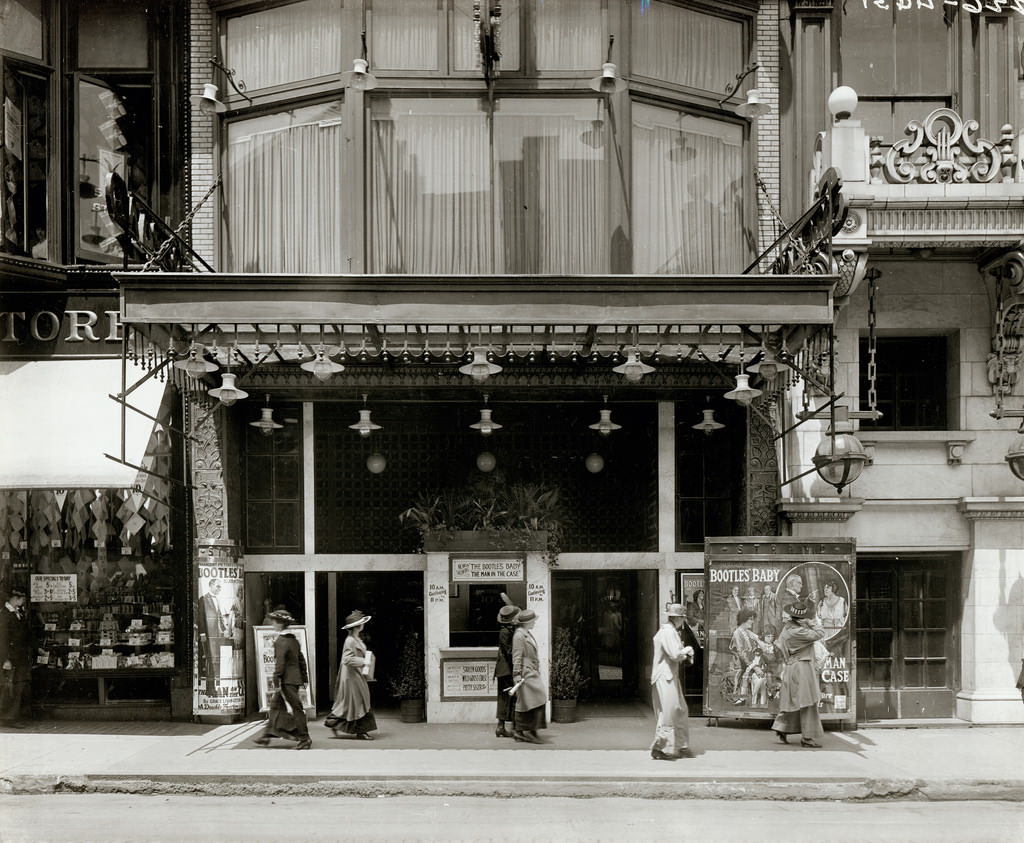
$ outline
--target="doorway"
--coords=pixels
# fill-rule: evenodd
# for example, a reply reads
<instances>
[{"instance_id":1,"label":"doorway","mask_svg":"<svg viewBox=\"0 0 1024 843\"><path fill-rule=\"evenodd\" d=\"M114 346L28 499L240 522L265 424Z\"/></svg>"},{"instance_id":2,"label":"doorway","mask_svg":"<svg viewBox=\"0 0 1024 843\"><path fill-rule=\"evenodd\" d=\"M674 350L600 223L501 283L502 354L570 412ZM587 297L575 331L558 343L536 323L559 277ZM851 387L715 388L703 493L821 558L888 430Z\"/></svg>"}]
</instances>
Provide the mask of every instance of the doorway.
<instances>
[{"instance_id":1,"label":"doorway","mask_svg":"<svg viewBox=\"0 0 1024 843\"><path fill-rule=\"evenodd\" d=\"M656 572L616 571L552 572L552 634L560 627L569 628L577 640L582 670L588 680L581 694L581 699L598 702L629 701L645 696L640 680L645 665L649 668L650 654L643 651L654 631L644 612L656 590Z\"/></svg>"},{"instance_id":2,"label":"doorway","mask_svg":"<svg viewBox=\"0 0 1024 843\"><path fill-rule=\"evenodd\" d=\"M899 556L884 558L857 558L856 599L858 720L953 717L955 709L955 695L958 684L958 558L951 556Z\"/></svg>"},{"instance_id":3,"label":"doorway","mask_svg":"<svg viewBox=\"0 0 1024 843\"><path fill-rule=\"evenodd\" d=\"M343 629L345 617L356 608L373 618L364 629L363 638L376 657L375 680L370 683L371 703L375 711L397 709L399 703L389 692L389 680L396 668L403 644L410 634L424 634L423 592L423 572L319 572L316 576L316 617L317 687L323 689L317 696L317 706L322 712L330 709L334 692L342 646L347 633Z\"/></svg>"}]
</instances>

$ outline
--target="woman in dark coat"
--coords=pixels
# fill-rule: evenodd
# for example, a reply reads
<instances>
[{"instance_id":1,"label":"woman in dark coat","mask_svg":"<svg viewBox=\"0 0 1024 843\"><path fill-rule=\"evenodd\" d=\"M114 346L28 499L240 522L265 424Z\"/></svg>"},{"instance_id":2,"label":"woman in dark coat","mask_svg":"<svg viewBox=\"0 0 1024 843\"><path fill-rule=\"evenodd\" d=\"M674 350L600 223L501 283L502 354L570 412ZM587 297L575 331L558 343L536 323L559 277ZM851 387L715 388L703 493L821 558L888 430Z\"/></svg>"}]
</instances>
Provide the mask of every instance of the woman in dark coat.
<instances>
[{"instance_id":1,"label":"woman in dark coat","mask_svg":"<svg viewBox=\"0 0 1024 843\"><path fill-rule=\"evenodd\" d=\"M545 742L537 735L537 730L546 727L546 716L547 690L541 676L538 646L532 632L538 615L532 610L526 609L517 616L512 648L513 658L512 666L514 683L518 687L516 693L514 737L516 741L539 743Z\"/></svg>"},{"instance_id":2,"label":"woman in dark coat","mask_svg":"<svg viewBox=\"0 0 1024 843\"><path fill-rule=\"evenodd\" d=\"M295 620L286 609L277 609L268 616L278 633L274 642L275 664L274 676L280 686L270 702L267 725L263 733L253 740L258 744L266 747L272 737L297 740L296 749L308 749L312 746L302 702L298 692L300 687L308 682L308 670L297 639L285 629Z\"/></svg>"},{"instance_id":3,"label":"woman in dark coat","mask_svg":"<svg viewBox=\"0 0 1024 843\"><path fill-rule=\"evenodd\" d=\"M369 732L377 729L371 706L369 687L363 669L369 659L366 645L361 638L362 627L372 618L356 610L348 615L344 629L348 630L348 635L344 643L333 708L324 721L324 725L332 729L335 735L350 734L361 740L374 740Z\"/></svg>"},{"instance_id":4,"label":"woman in dark coat","mask_svg":"<svg viewBox=\"0 0 1024 843\"><path fill-rule=\"evenodd\" d=\"M824 733L818 709L821 694L814 663L814 644L825 637L825 630L808 604L800 602L786 605L783 609L783 624L781 632L774 643L783 660L778 714L771 726L781 742L786 743L788 734L801 733L801 747L821 747L819 740Z\"/></svg>"},{"instance_id":5,"label":"woman in dark coat","mask_svg":"<svg viewBox=\"0 0 1024 843\"><path fill-rule=\"evenodd\" d=\"M515 620L520 612L519 608L513 605L507 605L502 607L498 614L499 631L498 654L494 672L497 683L496 713L497 721L495 732L496 737L512 737L512 732L505 729L505 721L514 724L515 718L515 696L508 693L513 683L512 672L512 645L514 634Z\"/></svg>"}]
</instances>

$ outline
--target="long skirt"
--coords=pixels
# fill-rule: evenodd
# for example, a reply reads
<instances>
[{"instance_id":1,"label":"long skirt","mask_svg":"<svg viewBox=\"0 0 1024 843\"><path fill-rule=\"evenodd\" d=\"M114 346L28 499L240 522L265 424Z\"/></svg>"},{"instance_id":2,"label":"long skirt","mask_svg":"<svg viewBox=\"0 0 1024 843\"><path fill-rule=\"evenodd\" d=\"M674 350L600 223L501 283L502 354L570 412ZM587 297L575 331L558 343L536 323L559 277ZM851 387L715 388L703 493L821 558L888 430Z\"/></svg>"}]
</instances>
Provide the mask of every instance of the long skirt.
<instances>
[{"instance_id":1,"label":"long skirt","mask_svg":"<svg viewBox=\"0 0 1024 843\"><path fill-rule=\"evenodd\" d=\"M547 724L545 709L545 705L541 705L523 712L519 711L515 711L514 724L514 730L522 732L529 732L546 728Z\"/></svg>"},{"instance_id":2,"label":"long skirt","mask_svg":"<svg viewBox=\"0 0 1024 843\"><path fill-rule=\"evenodd\" d=\"M376 730L377 726L372 711L367 711L364 715L355 720L343 720L332 714L328 714L325 718L324 725L332 730L339 731L349 734L361 734Z\"/></svg>"},{"instance_id":3,"label":"long skirt","mask_svg":"<svg viewBox=\"0 0 1024 843\"><path fill-rule=\"evenodd\" d=\"M772 730L785 734L793 734L800 733L803 739L817 739L822 737L824 732L817 705L810 705L795 711L779 712L772 725Z\"/></svg>"},{"instance_id":4,"label":"long skirt","mask_svg":"<svg viewBox=\"0 0 1024 843\"><path fill-rule=\"evenodd\" d=\"M267 723L263 736L301 741L309 738L308 725L298 692L297 686L284 685L275 693L270 702Z\"/></svg>"},{"instance_id":5,"label":"long skirt","mask_svg":"<svg viewBox=\"0 0 1024 843\"><path fill-rule=\"evenodd\" d=\"M515 696L505 691L513 685L513 677L510 675L496 677L497 685L496 712L496 719L500 721L505 721L514 722L515 718Z\"/></svg>"}]
</instances>

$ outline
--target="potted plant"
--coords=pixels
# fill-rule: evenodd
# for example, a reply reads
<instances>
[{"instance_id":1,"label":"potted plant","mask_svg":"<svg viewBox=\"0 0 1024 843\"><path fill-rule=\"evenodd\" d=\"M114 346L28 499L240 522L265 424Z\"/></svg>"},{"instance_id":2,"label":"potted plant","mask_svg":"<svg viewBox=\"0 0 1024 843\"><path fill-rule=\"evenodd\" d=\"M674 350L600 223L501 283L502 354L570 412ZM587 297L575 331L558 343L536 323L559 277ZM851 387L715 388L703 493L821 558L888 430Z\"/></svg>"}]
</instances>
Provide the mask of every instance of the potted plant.
<instances>
[{"instance_id":1,"label":"potted plant","mask_svg":"<svg viewBox=\"0 0 1024 843\"><path fill-rule=\"evenodd\" d=\"M560 626L555 632L554 643L550 668L550 683L552 702L552 722L575 723L577 701L580 690L587 680L583 675L574 639L569 629Z\"/></svg>"},{"instance_id":2,"label":"potted plant","mask_svg":"<svg viewBox=\"0 0 1024 843\"><path fill-rule=\"evenodd\" d=\"M425 694L426 686L424 668L424 652L422 636L418 633L411 633L406 636L395 672L389 679L389 688L392 695L400 700L400 718L402 722L411 723L422 722L425 718Z\"/></svg>"}]
</instances>

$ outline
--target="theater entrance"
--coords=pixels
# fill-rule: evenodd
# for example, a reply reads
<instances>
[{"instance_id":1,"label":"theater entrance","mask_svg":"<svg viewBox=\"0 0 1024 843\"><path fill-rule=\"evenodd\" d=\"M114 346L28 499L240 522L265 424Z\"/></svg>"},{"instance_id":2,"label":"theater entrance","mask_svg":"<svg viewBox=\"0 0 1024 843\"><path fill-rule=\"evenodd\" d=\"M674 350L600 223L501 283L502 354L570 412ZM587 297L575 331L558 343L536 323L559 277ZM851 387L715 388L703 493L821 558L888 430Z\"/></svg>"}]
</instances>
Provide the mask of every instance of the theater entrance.
<instances>
[{"instance_id":1,"label":"theater entrance","mask_svg":"<svg viewBox=\"0 0 1024 843\"><path fill-rule=\"evenodd\" d=\"M347 634L343 629L346 616L356 608L373 618L364 629L363 638L376 657L376 678L370 685L372 706L376 710L398 709L398 702L389 692L389 678L394 674L404 641L413 633L424 634L423 591L423 574L419 572L318 572L316 576L316 665L318 694L316 702L320 712L329 710L334 692L342 647Z\"/></svg>"},{"instance_id":2,"label":"theater entrance","mask_svg":"<svg viewBox=\"0 0 1024 843\"><path fill-rule=\"evenodd\" d=\"M588 679L580 699L594 703L649 699L649 683L642 682L644 669L650 670L650 641L657 627L656 595L657 591L657 571L556 571L552 573L552 638L560 627L570 628L576 641L583 672Z\"/></svg>"}]
</instances>

